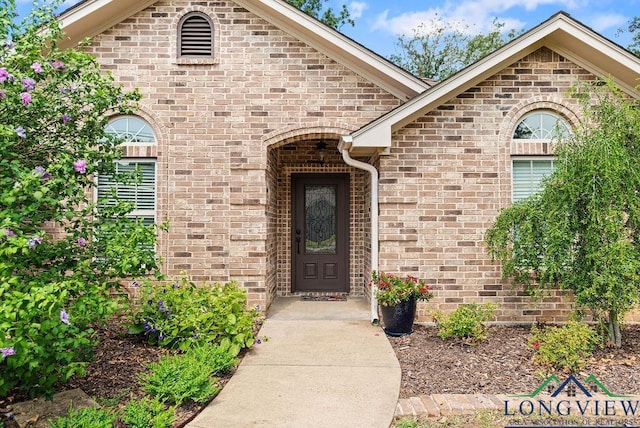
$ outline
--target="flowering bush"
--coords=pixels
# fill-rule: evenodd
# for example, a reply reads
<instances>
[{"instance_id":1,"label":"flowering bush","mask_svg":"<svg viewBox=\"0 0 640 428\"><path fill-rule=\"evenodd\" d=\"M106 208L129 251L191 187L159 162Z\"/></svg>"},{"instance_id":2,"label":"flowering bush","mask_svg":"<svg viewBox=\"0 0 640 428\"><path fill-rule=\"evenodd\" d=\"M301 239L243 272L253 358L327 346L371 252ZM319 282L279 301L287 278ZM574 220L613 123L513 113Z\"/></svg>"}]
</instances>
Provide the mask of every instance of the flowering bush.
<instances>
[{"instance_id":1,"label":"flowering bush","mask_svg":"<svg viewBox=\"0 0 640 428\"><path fill-rule=\"evenodd\" d=\"M235 356L244 348L250 348L254 342L254 329L258 311L246 309L246 291L233 282L222 284L207 284L197 285L184 277L178 282L163 284L155 284L148 281L138 288L137 304L133 308L134 323L130 327L129 332L133 334L143 334L150 343L171 348L178 348L185 351L197 343L210 343L218 345Z\"/></svg>"},{"instance_id":2,"label":"flowering bush","mask_svg":"<svg viewBox=\"0 0 640 428\"><path fill-rule=\"evenodd\" d=\"M374 294L380 304L386 306L392 306L404 301L412 299L419 300L428 300L433 297L432 288L423 280L408 275L404 278L383 272L379 272L373 271L370 286L375 285Z\"/></svg>"},{"instance_id":3,"label":"flowering bush","mask_svg":"<svg viewBox=\"0 0 640 428\"><path fill-rule=\"evenodd\" d=\"M97 211L98 202L90 199L96 173L112 174L114 161L121 156L118 139L103 132L110 114L131 114L137 107L139 93L125 91L100 69L94 58L80 51L58 49L57 41L63 36L50 10L36 9L26 22L14 23L15 5L14 0L0 0L0 393L2 397L16 387L32 394L52 393L55 384L83 371L96 339L91 325L108 317L118 306L110 296L122 277L147 275L157 270L154 246L156 231L154 226L147 227L126 216L132 207L120 203Z\"/></svg>"}]
</instances>

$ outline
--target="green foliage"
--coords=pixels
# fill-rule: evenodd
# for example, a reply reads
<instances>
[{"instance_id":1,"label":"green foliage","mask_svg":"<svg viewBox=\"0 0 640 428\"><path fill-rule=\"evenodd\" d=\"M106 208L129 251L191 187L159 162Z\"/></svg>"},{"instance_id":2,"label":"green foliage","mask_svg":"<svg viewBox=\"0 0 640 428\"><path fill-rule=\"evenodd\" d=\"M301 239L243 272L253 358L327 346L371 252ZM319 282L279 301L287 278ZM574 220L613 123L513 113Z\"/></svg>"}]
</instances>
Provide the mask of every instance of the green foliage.
<instances>
[{"instance_id":1,"label":"green foliage","mask_svg":"<svg viewBox=\"0 0 640 428\"><path fill-rule=\"evenodd\" d=\"M323 5L327 0L286 0L286 1L309 15L314 17L325 23L325 24L338 30L345 24L355 25L354 21L351 19L349 11L346 4L343 4L339 12L334 11L333 8L329 7L325 9Z\"/></svg>"},{"instance_id":2,"label":"green foliage","mask_svg":"<svg viewBox=\"0 0 640 428\"><path fill-rule=\"evenodd\" d=\"M160 401L157 397L145 397L140 400L131 400L122 410L120 418L126 427L135 428L170 428L175 418L175 407L166 408L165 404Z\"/></svg>"},{"instance_id":3,"label":"green foliage","mask_svg":"<svg viewBox=\"0 0 640 428\"><path fill-rule=\"evenodd\" d=\"M629 21L627 31L631 34L632 38L631 44L626 48L635 54L636 56L640 56L640 16L636 16Z\"/></svg>"},{"instance_id":4,"label":"green foliage","mask_svg":"<svg viewBox=\"0 0 640 428\"><path fill-rule=\"evenodd\" d=\"M390 56L390 60L418 76L436 80L443 80L491 53L518 35L514 28L505 33L505 24L494 19L488 33L472 35L469 26L461 22L445 21L439 16L430 21L428 25L424 23L413 30L413 36L401 35L396 44L401 53Z\"/></svg>"},{"instance_id":5,"label":"green foliage","mask_svg":"<svg viewBox=\"0 0 640 428\"><path fill-rule=\"evenodd\" d=\"M148 373L144 373L139 377L144 391L164 402L174 403L178 406L189 399L198 403L203 403L214 397L221 388L215 385L217 380L211 376L215 373L223 373L227 371L237 362L228 349L218 347L205 344L193 348L181 355L175 355L162 357L159 362L150 364Z\"/></svg>"},{"instance_id":6,"label":"green foliage","mask_svg":"<svg viewBox=\"0 0 640 428\"><path fill-rule=\"evenodd\" d=\"M77 409L71 408L66 416L54 419L49 421L50 428L76 428L80 427L93 428L112 428L116 416L107 410L96 408L87 408Z\"/></svg>"},{"instance_id":7,"label":"green foliage","mask_svg":"<svg viewBox=\"0 0 640 428\"><path fill-rule=\"evenodd\" d=\"M584 368L588 359L600 342L599 338L595 330L584 322L570 321L562 327L554 326L546 326L541 330L533 325L528 343L534 350L534 361L548 369L566 371L574 373Z\"/></svg>"},{"instance_id":8,"label":"green foliage","mask_svg":"<svg viewBox=\"0 0 640 428\"><path fill-rule=\"evenodd\" d=\"M376 298L381 305L388 306L392 306L396 305L402 301L406 301L411 299L427 301L433 297L432 288L426 284L425 280L416 278L408 275L404 278L383 272L373 271L370 286L375 285L376 287L374 292Z\"/></svg>"},{"instance_id":9,"label":"green foliage","mask_svg":"<svg viewBox=\"0 0 640 428\"><path fill-rule=\"evenodd\" d=\"M439 329L438 334L443 340L452 337L471 339L473 343L480 341L486 337L486 329L485 322L492 318L497 305L493 303L486 303L482 305L474 303L461 305L453 312L446 317L442 312L438 311L434 313L434 318L438 325Z\"/></svg>"},{"instance_id":10,"label":"green foliage","mask_svg":"<svg viewBox=\"0 0 640 428\"><path fill-rule=\"evenodd\" d=\"M254 342L254 327L258 312L246 309L246 291L233 282L222 284L203 284L198 286L183 276L179 282L157 284L147 281L139 289L137 305L133 307L134 324L130 328L130 333L146 335L150 343L156 343L161 346L186 350L195 343L204 342L217 344L237 355L241 349L251 347Z\"/></svg>"},{"instance_id":11,"label":"green foliage","mask_svg":"<svg viewBox=\"0 0 640 428\"><path fill-rule=\"evenodd\" d=\"M491 256L502 263L503 276L523 285L535 295L542 289L559 287L572 290L579 307L590 309L596 318L607 320L610 341L620 347L621 342L619 325L625 314L639 301L640 265L640 147L640 110L636 101L628 99L610 82L597 81L592 84L576 87L573 93L583 103L586 121L570 137L557 146L557 170L543 182L543 190L530 198L503 210L485 236Z\"/></svg>"},{"instance_id":12,"label":"green foliage","mask_svg":"<svg viewBox=\"0 0 640 428\"><path fill-rule=\"evenodd\" d=\"M0 350L0 397L15 387L33 394L53 392L53 385L83 371L96 339L90 325L104 320L118 307L109 294L119 286L118 278L145 275L156 271L157 264L154 251L155 230L126 217L131 207L120 205L97 211L98 201L91 200L95 174L108 174L113 171L113 163L121 154L118 140L104 133L109 114L132 114L140 97L137 92L127 92L115 84L113 78L102 71L93 57L80 51L58 49L57 41L63 36L50 9L36 9L25 23L13 23L15 8L14 1L0 0L0 167Z\"/></svg>"},{"instance_id":13,"label":"green foliage","mask_svg":"<svg viewBox=\"0 0 640 428\"><path fill-rule=\"evenodd\" d=\"M413 419L405 418L398 420L394 423L395 428L419 428L420 426L417 420Z\"/></svg>"}]
</instances>

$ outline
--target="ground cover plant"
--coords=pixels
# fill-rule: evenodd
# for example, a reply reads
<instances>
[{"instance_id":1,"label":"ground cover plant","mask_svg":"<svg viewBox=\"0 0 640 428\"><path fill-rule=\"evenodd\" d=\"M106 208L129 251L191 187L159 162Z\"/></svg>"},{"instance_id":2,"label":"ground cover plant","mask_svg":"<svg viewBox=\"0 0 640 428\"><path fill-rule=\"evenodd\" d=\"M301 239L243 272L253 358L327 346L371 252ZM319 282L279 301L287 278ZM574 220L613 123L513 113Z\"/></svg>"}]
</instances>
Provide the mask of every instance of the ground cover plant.
<instances>
[{"instance_id":1,"label":"ground cover plant","mask_svg":"<svg viewBox=\"0 0 640 428\"><path fill-rule=\"evenodd\" d=\"M207 344L203 344L194 347L184 354L172 355L163 357L157 362L149 365L150 371L142 374L140 379L143 390L150 395L157 398L163 402L180 405L186 400L191 400L197 403L205 403L215 396L221 388L215 384L220 380L213 377L214 373L226 373L237 363L229 348L224 348Z\"/></svg>"}]
</instances>

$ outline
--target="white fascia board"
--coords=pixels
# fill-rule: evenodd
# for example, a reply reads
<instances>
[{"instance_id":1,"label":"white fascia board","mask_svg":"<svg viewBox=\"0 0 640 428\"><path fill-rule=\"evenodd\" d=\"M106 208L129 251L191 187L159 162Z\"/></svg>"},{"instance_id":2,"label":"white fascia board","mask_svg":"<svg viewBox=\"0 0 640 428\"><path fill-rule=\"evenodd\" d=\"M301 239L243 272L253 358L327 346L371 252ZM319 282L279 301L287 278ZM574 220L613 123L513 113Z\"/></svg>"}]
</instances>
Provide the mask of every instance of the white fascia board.
<instances>
[{"instance_id":1,"label":"white fascia board","mask_svg":"<svg viewBox=\"0 0 640 428\"><path fill-rule=\"evenodd\" d=\"M61 41L61 47L71 47L76 45L85 38L94 36L108 29L138 12L157 2L157 0L89 0L80 3L64 12L59 18L61 28L65 31L67 38Z\"/></svg>"},{"instance_id":2,"label":"white fascia board","mask_svg":"<svg viewBox=\"0 0 640 428\"><path fill-rule=\"evenodd\" d=\"M408 72L402 69L342 34L334 30L283 1L275 0L233 0L239 5L277 26L297 39L304 42L380 87L404 101L409 99L429 88L429 84Z\"/></svg>"}]
</instances>

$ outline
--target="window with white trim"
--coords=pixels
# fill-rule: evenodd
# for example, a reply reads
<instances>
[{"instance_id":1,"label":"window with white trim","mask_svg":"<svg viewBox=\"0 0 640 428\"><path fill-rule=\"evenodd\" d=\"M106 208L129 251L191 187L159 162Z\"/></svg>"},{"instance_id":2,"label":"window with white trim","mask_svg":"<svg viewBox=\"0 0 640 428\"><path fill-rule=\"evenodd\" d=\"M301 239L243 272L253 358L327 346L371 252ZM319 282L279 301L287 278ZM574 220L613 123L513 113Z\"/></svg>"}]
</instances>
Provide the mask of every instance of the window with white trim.
<instances>
[{"instance_id":1,"label":"window with white trim","mask_svg":"<svg viewBox=\"0 0 640 428\"><path fill-rule=\"evenodd\" d=\"M214 54L214 49L213 24L210 18L206 14L198 12L193 12L185 15L180 21L178 25L178 58L212 58Z\"/></svg>"},{"instance_id":2,"label":"window with white trim","mask_svg":"<svg viewBox=\"0 0 640 428\"><path fill-rule=\"evenodd\" d=\"M143 223L148 225L155 223L156 209L156 161L151 159L137 160L126 160L115 161L115 175L109 175L102 174L98 176L97 190L98 198L103 200L103 204L107 206L114 206L118 200L131 203L133 204L134 209L129 215L130 217L142 219ZM131 176L135 173L138 174L139 180L120 179L118 176Z\"/></svg>"},{"instance_id":3,"label":"window with white trim","mask_svg":"<svg viewBox=\"0 0 640 428\"><path fill-rule=\"evenodd\" d=\"M136 116L119 116L109 121L109 122L105 129L106 133L119 137L123 143L136 144L136 143L149 144L156 144L156 139L155 134L150 124L140 117Z\"/></svg>"},{"instance_id":4,"label":"window with white trim","mask_svg":"<svg viewBox=\"0 0 640 428\"><path fill-rule=\"evenodd\" d=\"M512 175L513 179L512 186L512 200L515 202L525 199L541 190L541 185L543 178L550 175L555 169L555 159L551 158L539 159L530 159L514 158L512 162Z\"/></svg>"},{"instance_id":5,"label":"window with white trim","mask_svg":"<svg viewBox=\"0 0 640 428\"><path fill-rule=\"evenodd\" d=\"M550 175L555 169L556 165L555 158L551 157L512 156L512 201L516 202L524 199L540 191L543 178ZM567 121L550 111L534 111L521 119L515 128L512 138L514 142L521 143L525 142L550 143L554 140L560 140L569 136L571 130Z\"/></svg>"}]
</instances>

